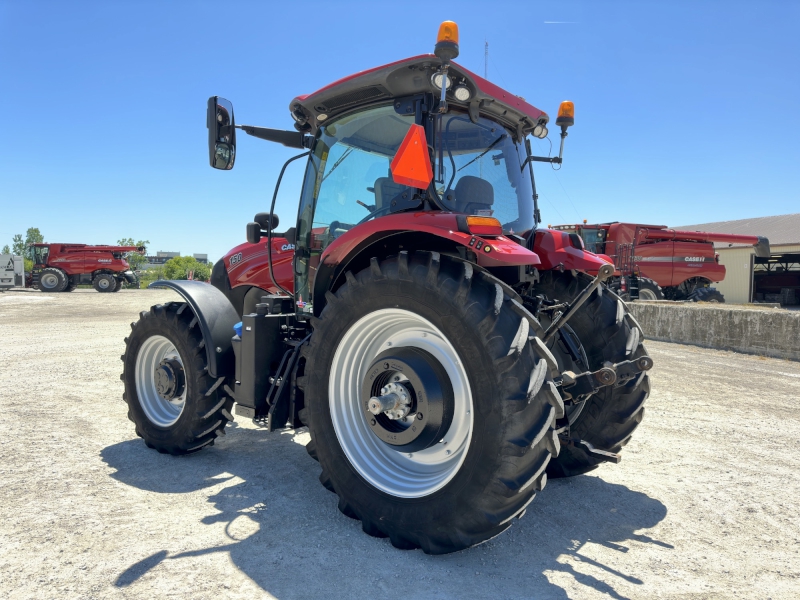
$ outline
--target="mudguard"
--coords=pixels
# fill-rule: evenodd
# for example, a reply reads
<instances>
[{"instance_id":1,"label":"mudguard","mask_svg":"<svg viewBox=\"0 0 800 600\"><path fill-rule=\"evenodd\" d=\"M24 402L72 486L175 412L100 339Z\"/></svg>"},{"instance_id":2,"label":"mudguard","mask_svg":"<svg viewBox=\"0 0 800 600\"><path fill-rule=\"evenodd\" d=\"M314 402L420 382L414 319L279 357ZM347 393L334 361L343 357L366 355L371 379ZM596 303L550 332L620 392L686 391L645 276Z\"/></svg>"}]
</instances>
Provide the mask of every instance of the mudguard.
<instances>
[{"instance_id":1,"label":"mudguard","mask_svg":"<svg viewBox=\"0 0 800 600\"><path fill-rule=\"evenodd\" d=\"M215 287L206 283L197 281L175 281L159 280L150 284L148 288L168 288L174 290L184 298L197 318L205 345L209 375L215 378L234 372L235 362L231 339L234 334L233 326L240 321L239 316L227 297Z\"/></svg>"}]
</instances>

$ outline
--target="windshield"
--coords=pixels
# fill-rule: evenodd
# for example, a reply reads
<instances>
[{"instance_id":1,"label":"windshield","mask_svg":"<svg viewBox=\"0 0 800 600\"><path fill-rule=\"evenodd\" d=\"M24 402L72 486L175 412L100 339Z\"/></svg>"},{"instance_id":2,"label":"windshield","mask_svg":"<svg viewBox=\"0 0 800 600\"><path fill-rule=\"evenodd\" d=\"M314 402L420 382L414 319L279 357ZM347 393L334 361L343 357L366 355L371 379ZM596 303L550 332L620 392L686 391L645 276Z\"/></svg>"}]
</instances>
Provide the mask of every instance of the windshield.
<instances>
[{"instance_id":1,"label":"windshield","mask_svg":"<svg viewBox=\"0 0 800 600\"><path fill-rule=\"evenodd\" d=\"M444 207L455 212L494 217L500 221L506 234L524 234L535 227L534 220L533 193L528 168L522 168L527 155L522 144L515 143L510 133L498 124L480 117L475 124L467 116L455 113L443 115L438 121L434 137L434 182L436 190Z\"/></svg>"},{"instance_id":2,"label":"windshield","mask_svg":"<svg viewBox=\"0 0 800 600\"><path fill-rule=\"evenodd\" d=\"M604 253L605 233L604 229L583 227L578 230L584 242L585 249L594 253Z\"/></svg>"}]
</instances>

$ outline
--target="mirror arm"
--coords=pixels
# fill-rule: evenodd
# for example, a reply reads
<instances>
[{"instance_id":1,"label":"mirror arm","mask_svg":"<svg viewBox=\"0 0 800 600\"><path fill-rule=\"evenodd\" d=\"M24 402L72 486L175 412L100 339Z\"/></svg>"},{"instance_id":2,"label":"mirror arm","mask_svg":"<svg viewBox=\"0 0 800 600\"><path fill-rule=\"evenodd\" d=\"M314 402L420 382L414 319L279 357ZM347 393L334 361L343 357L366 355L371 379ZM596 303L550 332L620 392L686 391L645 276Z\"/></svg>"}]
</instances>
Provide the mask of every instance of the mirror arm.
<instances>
[{"instance_id":1,"label":"mirror arm","mask_svg":"<svg viewBox=\"0 0 800 600\"><path fill-rule=\"evenodd\" d=\"M314 138L299 132L281 130L245 125L235 125L235 127L242 130L249 135L268 141L279 143L287 147L301 149L305 149L309 148Z\"/></svg>"}]
</instances>

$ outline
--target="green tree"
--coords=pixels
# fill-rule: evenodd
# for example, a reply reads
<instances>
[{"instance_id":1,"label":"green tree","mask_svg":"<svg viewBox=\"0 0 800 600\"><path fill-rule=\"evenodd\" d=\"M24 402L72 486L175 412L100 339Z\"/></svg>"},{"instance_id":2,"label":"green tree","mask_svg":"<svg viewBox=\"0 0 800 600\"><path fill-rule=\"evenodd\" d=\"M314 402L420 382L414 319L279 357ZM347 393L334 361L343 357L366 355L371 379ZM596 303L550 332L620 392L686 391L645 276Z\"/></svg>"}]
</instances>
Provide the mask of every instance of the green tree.
<instances>
[{"instance_id":1,"label":"green tree","mask_svg":"<svg viewBox=\"0 0 800 600\"><path fill-rule=\"evenodd\" d=\"M136 252L129 252L124 255L132 270L137 270L141 268L141 266L147 262L145 255L148 247L150 243L149 240L141 240L134 242L133 238L123 238L117 241L117 245L122 246L131 246L144 247L144 254L140 254Z\"/></svg>"},{"instance_id":2,"label":"green tree","mask_svg":"<svg viewBox=\"0 0 800 600\"><path fill-rule=\"evenodd\" d=\"M25 243L27 247L27 245L37 243L44 243L44 238L39 229L31 227L27 230Z\"/></svg>"},{"instance_id":3,"label":"green tree","mask_svg":"<svg viewBox=\"0 0 800 600\"><path fill-rule=\"evenodd\" d=\"M207 281L210 279L211 270L209 266L198 261L193 257L187 256L183 257L173 257L164 264L164 275L165 279L174 280L183 280L188 279L189 272L194 272L193 278L196 280Z\"/></svg>"},{"instance_id":4,"label":"green tree","mask_svg":"<svg viewBox=\"0 0 800 600\"><path fill-rule=\"evenodd\" d=\"M17 234L13 236L12 243L12 254L19 256L24 256L26 248L24 240L21 234Z\"/></svg>"},{"instance_id":5,"label":"green tree","mask_svg":"<svg viewBox=\"0 0 800 600\"><path fill-rule=\"evenodd\" d=\"M2 250L2 254L11 254L11 250L7 243L3 248Z\"/></svg>"}]
</instances>

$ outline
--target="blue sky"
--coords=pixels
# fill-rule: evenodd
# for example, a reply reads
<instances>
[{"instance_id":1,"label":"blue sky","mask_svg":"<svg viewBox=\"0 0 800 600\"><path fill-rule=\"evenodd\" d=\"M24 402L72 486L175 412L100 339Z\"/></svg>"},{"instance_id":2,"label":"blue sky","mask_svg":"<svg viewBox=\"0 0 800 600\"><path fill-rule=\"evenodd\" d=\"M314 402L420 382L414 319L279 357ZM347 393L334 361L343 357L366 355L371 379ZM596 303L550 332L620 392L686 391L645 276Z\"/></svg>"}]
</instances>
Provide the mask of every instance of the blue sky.
<instances>
[{"instance_id":1,"label":"blue sky","mask_svg":"<svg viewBox=\"0 0 800 600\"><path fill-rule=\"evenodd\" d=\"M234 102L238 123L290 129L289 101L350 73L432 50L439 22L449 18L459 23L461 56L456 61L479 74L484 70L484 41L490 42L489 79L554 116L561 99L576 102L576 124L570 131L561 172L539 164L537 174L544 223L624 220L674 225L800 212L800 165L799 2L678 2L468 2L435 3L357 2L53 2L0 0L0 91L5 99L4 137L0 149L0 246L33 225L40 228L48 241L111 243L124 236L151 240L151 251L205 252L215 260L244 239L245 225L256 212L268 210L277 173L294 151L240 134L235 170L221 173L207 166L205 108L208 95L219 94ZM277 205L283 226L295 219L302 167L288 169ZM550 128L554 147L559 143L555 127ZM533 144L546 153L547 141Z\"/></svg>"}]
</instances>

